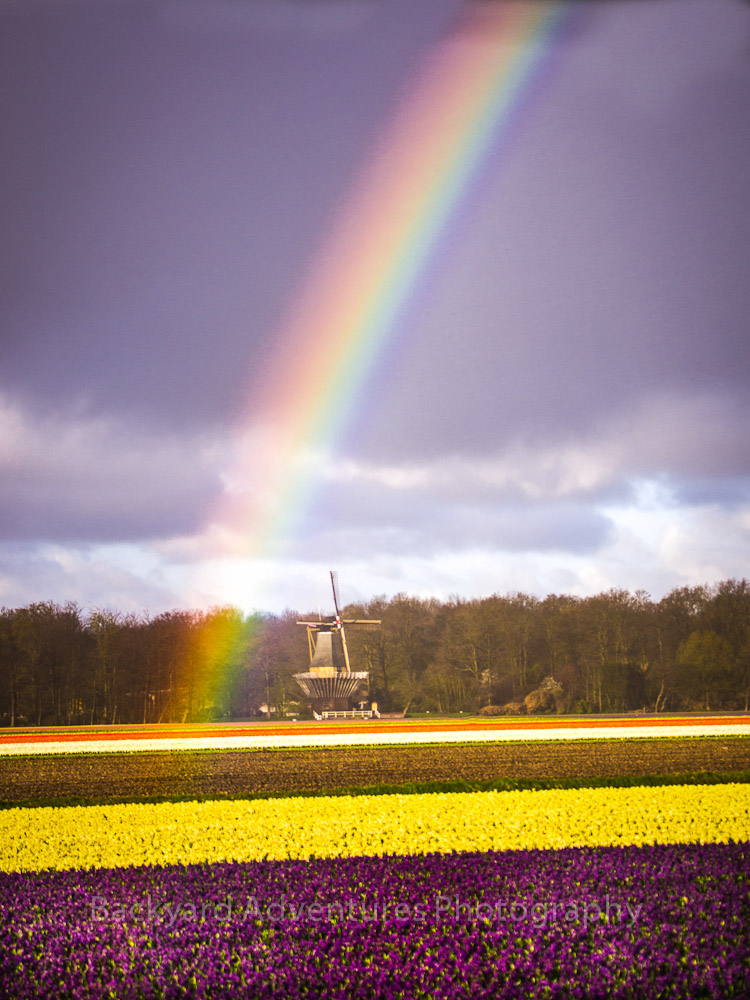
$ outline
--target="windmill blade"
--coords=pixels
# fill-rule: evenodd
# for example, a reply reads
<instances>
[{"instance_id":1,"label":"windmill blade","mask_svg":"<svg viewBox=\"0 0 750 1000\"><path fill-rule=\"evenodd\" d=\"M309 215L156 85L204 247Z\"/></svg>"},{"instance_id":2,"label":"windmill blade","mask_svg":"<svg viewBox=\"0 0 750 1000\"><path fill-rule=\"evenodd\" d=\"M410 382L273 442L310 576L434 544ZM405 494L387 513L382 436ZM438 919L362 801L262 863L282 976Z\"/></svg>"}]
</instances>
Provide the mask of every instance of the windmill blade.
<instances>
[{"instance_id":1,"label":"windmill blade","mask_svg":"<svg viewBox=\"0 0 750 1000\"><path fill-rule=\"evenodd\" d=\"M351 674L351 670L349 657L348 650L344 628L342 623L340 629L340 633L345 664L346 672Z\"/></svg>"},{"instance_id":2,"label":"windmill blade","mask_svg":"<svg viewBox=\"0 0 750 1000\"><path fill-rule=\"evenodd\" d=\"M345 633L342 621L341 621L338 590L338 575L335 571L330 571L330 575L332 587L336 619L336 626L341 637L342 648L344 659L346 672L350 674L351 670Z\"/></svg>"},{"instance_id":3,"label":"windmill blade","mask_svg":"<svg viewBox=\"0 0 750 1000\"><path fill-rule=\"evenodd\" d=\"M330 571L330 575L332 587L334 604L336 615L336 620L340 619L340 613L338 591L338 575L335 571Z\"/></svg>"}]
</instances>

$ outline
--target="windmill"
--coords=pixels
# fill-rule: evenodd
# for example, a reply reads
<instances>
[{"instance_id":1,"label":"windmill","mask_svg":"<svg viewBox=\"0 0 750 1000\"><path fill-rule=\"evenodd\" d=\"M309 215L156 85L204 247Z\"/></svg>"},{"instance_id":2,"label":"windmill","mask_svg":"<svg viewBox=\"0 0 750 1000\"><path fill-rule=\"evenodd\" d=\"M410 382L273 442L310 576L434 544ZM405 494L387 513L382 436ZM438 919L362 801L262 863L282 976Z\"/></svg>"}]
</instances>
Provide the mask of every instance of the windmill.
<instances>
[{"instance_id":1,"label":"windmill","mask_svg":"<svg viewBox=\"0 0 750 1000\"><path fill-rule=\"evenodd\" d=\"M310 663L308 671L294 675L302 691L310 699L316 716L331 712L352 714L351 703L357 694L367 683L369 675L367 671L352 671L346 639L346 628L371 629L380 627L380 620L342 619L340 609L336 575L332 570L330 574L335 615L316 621L299 621L307 630Z\"/></svg>"}]
</instances>

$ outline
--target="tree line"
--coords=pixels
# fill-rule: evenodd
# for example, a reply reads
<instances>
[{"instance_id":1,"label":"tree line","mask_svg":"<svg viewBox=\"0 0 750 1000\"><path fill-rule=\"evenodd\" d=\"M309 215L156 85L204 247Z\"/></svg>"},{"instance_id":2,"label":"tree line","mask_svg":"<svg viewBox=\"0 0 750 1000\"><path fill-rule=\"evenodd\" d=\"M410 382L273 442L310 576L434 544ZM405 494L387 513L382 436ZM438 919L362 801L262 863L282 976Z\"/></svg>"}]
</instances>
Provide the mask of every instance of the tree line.
<instances>
[{"instance_id":1,"label":"tree line","mask_svg":"<svg viewBox=\"0 0 750 1000\"><path fill-rule=\"evenodd\" d=\"M553 594L541 599L520 592L472 600L424 600L402 594L345 608L345 617L380 618L382 628L346 635L354 668L369 671L367 701L376 701L382 712L470 714L518 702L550 675L563 686L565 711L588 712L748 710L750 699L750 583L731 579L715 585L677 588L657 602L643 591L610 590L589 598ZM42 602L0 611L0 726L176 723L250 718L262 715L304 717L310 713L292 675L308 668L307 640L297 613L244 615L234 607L136 616L102 608L85 613L75 603Z\"/></svg>"}]
</instances>

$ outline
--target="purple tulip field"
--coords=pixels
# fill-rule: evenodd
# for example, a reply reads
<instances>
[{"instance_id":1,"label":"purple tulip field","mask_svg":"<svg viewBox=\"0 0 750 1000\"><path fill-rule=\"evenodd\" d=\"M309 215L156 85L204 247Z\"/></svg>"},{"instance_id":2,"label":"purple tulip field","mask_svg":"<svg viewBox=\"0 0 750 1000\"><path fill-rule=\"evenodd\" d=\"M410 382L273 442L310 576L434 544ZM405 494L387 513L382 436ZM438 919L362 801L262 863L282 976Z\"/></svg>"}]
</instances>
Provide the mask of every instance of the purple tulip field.
<instances>
[{"instance_id":1,"label":"purple tulip field","mask_svg":"<svg viewBox=\"0 0 750 1000\"><path fill-rule=\"evenodd\" d=\"M746 996L750 988L750 845L732 843L449 854L89 870L0 875L0 912L5 939L0 955L0 995L16 998L171 998L183 997L470 998L709 998Z\"/></svg>"}]
</instances>

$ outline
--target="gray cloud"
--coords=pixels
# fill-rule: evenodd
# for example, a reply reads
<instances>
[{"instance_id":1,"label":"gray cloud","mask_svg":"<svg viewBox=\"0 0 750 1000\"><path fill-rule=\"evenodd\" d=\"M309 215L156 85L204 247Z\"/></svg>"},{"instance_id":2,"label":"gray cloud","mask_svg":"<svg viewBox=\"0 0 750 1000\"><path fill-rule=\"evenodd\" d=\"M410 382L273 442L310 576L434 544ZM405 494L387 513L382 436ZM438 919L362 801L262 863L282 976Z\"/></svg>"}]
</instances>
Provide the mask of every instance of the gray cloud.
<instances>
[{"instance_id":1,"label":"gray cloud","mask_svg":"<svg viewBox=\"0 0 750 1000\"><path fill-rule=\"evenodd\" d=\"M0 531L5 539L37 541L126 541L151 539L198 530L220 488L219 472L226 457L215 440L206 435L179 436L155 433L121 420L88 416L84 413L35 414L0 397Z\"/></svg>"},{"instance_id":2,"label":"gray cloud","mask_svg":"<svg viewBox=\"0 0 750 1000\"><path fill-rule=\"evenodd\" d=\"M589 590L614 584L666 589L673 583L735 574L747 552L750 467L747 334L750 203L747 192L750 10L736 2L613 3L579 5L577 21L559 41L549 75L519 112L511 137L487 159L379 355L330 454L321 458L310 504L274 573L274 602L334 557L364 598L368 587L449 594L508 588ZM455 30L460 0L220 3L40 3L0 5L0 82L10 96L1 114L6 147L0 174L0 537L0 600L23 601L52 595L133 607L181 602L181 573L207 558L209 525L231 464L231 450L253 422L253 401L277 348L275 338L355 176L369 158L432 42ZM216 565L217 594L244 593L246 568Z\"/></svg>"},{"instance_id":3,"label":"gray cloud","mask_svg":"<svg viewBox=\"0 0 750 1000\"><path fill-rule=\"evenodd\" d=\"M16 607L42 600L53 600L59 603L72 601L85 608L108 607L126 613L142 614L145 610L155 613L185 605L185 597L166 579L159 566L143 552L138 560L129 550L115 547L70 546L61 544L40 545L16 542L0 546L0 606Z\"/></svg>"},{"instance_id":4,"label":"gray cloud","mask_svg":"<svg viewBox=\"0 0 750 1000\"><path fill-rule=\"evenodd\" d=\"M346 558L353 553L377 555L434 557L440 554L475 550L521 552L596 553L611 536L612 526L602 514L586 506L567 503L548 503L521 507L506 505L492 508L475 506L418 506L382 524L343 525L322 518L310 536L303 535L295 551L321 558L327 553L336 558Z\"/></svg>"}]
</instances>

